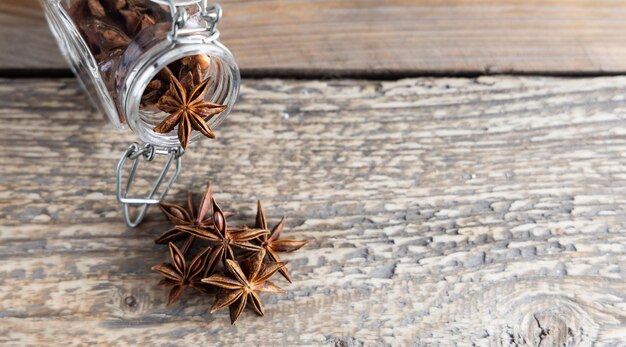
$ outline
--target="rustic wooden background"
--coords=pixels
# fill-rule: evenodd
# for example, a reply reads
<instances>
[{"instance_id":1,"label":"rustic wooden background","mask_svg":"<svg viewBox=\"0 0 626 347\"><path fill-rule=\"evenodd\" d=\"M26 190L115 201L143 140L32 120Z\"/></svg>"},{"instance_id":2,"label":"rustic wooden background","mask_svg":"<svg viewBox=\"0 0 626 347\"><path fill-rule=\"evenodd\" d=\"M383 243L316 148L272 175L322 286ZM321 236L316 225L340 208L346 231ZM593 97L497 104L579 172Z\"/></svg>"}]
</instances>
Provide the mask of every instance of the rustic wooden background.
<instances>
[{"instance_id":1,"label":"rustic wooden background","mask_svg":"<svg viewBox=\"0 0 626 347\"><path fill-rule=\"evenodd\" d=\"M399 76L421 74L467 74L503 72L547 73L624 73L626 69L626 2L618 0L316 0L222 0L225 14L220 26L223 39L233 51L243 69L249 74L261 75L265 73L294 76L311 75L356 75L371 74ZM28 70L32 68L63 69L67 66L58 52L36 0L0 0L0 70Z\"/></svg>"},{"instance_id":2,"label":"rustic wooden background","mask_svg":"<svg viewBox=\"0 0 626 347\"><path fill-rule=\"evenodd\" d=\"M234 220L249 223L254 216L256 198L264 201L271 223L287 215L286 235L313 241L302 250L287 256L295 283L277 282L290 291L287 295L262 295L267 311L263 319L246 310L236 325L230 326L226 311L209 315L210 299L188 293L179 304L165 308L166 290L155 286L159 278L149 266L166 260L166 249L151 242L168 226L157 210L151 210L145 223L135 230L125 227L114 194L116 160L135 136L115 130L91 110L75 80L51 77L67 70L33 0L0 0L0 76L0 101L0 346L74 345L123 346L255 345L413 346L625 346L626 340L626 76L626 3L620 1L470 1L224 1L225 16L222 28L225 43L232 47L247 76L235 111L218 131L219 140L198 142L184 157L184 171L167 200L180 203L189 188L199 193L210 178L225 209L244 211ZM583 77L545 77L538 73L587 75ZM315 79L321 76L359 76L363 79ZM511 72L504 76L483 75L496 72ZM426 74L440 77L401 78Z\"/></svg>"}]
</instances>

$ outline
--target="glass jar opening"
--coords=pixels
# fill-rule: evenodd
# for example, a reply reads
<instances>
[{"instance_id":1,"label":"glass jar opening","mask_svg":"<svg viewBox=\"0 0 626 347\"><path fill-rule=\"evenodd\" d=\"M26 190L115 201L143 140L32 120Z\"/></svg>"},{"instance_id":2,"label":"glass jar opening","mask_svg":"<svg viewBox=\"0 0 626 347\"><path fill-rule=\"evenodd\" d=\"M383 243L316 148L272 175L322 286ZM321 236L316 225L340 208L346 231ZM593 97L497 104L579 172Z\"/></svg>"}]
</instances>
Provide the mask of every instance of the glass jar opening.
<instances>
[{"instance_id":1,"label":"glass jar opening","mask_svg":"<svg viewBox=\"0 0 626 347\"><path fill-rule=\"evenodd\" d=\"M123 84L123 94L121 100L123 113L131 130L137 134L142 141L158 146L169 147L177 146L182 142L178 132L180 124L170 128L162 125L166 118L176 112L175 110L164 106L163 97L169 93L173 78L190 94L195 87L206 81L206 85L201 89L203 104L216 108L202 114L202 118L210 129L215 129L230 113L238 95L240 80L240 73L232 55L221 43L214 41L209 43L197 43L171 44L167 47L155 47L144 55L147 59L131 68L132 73L128 73ZM202 132L193 128L188 142L195 142L202 136Z\"/></svg>"}]
</instances>

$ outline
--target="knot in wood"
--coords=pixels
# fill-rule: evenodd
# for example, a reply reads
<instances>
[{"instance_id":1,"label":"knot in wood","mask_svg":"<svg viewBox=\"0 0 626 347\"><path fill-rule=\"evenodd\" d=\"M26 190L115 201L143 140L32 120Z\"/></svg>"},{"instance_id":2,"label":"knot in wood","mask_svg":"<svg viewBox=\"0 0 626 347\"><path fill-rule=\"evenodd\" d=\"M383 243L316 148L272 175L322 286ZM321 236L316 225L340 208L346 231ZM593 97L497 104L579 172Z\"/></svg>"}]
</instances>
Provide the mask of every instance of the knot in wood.
<instances>
[{"instance_id":1,"label":"knot in wood","mask_svg":"<svg viewBox=\"0 0 626 347\"><path fill-rule=\"evenodd\" d=\"M522 295L509 304L510 310L507 314L507 329L509 333L501 336L501 344L519 343L534 346L584 346L591 345L597 338L598 325L590 314L583 309L580 305L569 298L564 296L551 294L536 294L532 295Z\"/></svg>"}]
</instances>

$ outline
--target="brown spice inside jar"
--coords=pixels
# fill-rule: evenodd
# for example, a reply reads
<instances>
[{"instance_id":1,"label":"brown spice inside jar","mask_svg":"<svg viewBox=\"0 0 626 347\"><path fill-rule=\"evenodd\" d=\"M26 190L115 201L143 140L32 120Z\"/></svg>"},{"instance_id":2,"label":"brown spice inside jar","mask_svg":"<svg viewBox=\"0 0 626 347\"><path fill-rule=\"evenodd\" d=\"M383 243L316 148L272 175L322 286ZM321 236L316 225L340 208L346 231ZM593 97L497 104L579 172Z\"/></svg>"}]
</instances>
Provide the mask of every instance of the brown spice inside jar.
<instances>
[{"instance_id":1,"label":"brown spice inside jar","mask_svg":"<svg viewBox=\"0 0 626 347\"><path fill-rule=\"evenodd\" d=\"M112 97L116 100L116 77L121 57L140 32L158 23L170 20L171 16L168 9L146 0L75 0L70 6L68 13L95 59L102 78L107 89ZM141 101L141 108L155 110L157 102L169 89L172 77L182 79L189 71L200 75L195 78L206 79L211 59L205 55L196 55L179 59L160 71L148 85L143 94ZM118 112L122 123L126 122L123 115Z\"/></svg>"}]
</instances>

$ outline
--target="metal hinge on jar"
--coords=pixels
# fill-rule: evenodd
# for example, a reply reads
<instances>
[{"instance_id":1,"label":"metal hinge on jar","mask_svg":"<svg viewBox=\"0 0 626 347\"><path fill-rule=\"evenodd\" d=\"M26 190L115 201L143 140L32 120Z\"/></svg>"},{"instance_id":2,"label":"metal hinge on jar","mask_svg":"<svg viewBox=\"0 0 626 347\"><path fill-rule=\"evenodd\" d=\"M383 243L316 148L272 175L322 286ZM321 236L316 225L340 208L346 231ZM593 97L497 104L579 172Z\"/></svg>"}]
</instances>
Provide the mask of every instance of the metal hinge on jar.
<instances>
[{"instance_id":1,"label":"metal hinge on jar","mask_svg":"<svg viewBox=\"0 0 626 347\"><path fill-rule=\"evenodd\" d=\"M167 38L173 43L192 43L203 42L207 43L215 40L219 38L219 32L217 29L217 25L222 15L222 9L220 5L216 4L209 5L207 0L184 0L180 1L172 0L151 0L154 2L168 6L172 15L172 28ZM188 14L186 8L192 5L199 5L199 14L205 22L204 27L192 28L184 28L188 18ZM205 34L203 35L192 35L194 34Z\"/></svg>"}]
</instances>

